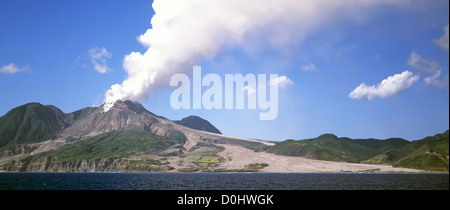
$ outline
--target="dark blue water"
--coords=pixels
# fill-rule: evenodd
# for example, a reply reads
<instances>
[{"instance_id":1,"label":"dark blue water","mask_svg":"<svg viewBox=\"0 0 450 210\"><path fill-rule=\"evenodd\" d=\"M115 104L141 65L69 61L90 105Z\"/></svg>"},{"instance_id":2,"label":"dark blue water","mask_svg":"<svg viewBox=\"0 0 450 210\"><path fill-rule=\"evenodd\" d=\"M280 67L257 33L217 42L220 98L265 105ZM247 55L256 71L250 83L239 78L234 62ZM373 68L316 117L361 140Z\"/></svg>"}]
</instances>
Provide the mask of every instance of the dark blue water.
<instances>
[{"instance_id":1,"label":"dark blue water","mask_svg":"<svg viewBox=\"0 0 450 210\"><path fill-rule=\"evenodd\" d=\"M0 173L0 190L449 190L449 174L279 174L257 173Z\"/></svg>"}]
</instances>

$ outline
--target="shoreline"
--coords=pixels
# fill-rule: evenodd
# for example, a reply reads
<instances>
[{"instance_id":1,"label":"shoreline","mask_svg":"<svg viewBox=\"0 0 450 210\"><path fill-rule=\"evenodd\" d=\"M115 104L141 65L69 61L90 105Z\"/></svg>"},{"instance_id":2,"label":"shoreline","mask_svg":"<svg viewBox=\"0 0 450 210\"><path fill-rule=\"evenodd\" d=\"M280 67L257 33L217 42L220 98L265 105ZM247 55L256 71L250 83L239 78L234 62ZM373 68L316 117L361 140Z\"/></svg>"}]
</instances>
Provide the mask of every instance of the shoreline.
<instances>
[{"instance_id":1,"label":"shoreline","mask_svg":"<svg viewBox=\"0 0 450 210\"><path fill-rule=\"evenodd\" d=\"M283 156L265 152L257 152L238 146L223 144L217 144L226 149L216 154L224 160L206 168L189 171L184 169L189 165L180 164L185 160L179 157L171 157L167 159L168 165L172 170L156 171L137 171L133 170L125 171L121 170L115 171L96 171L96 168L84 168L87 170L51 172L41 171L10 171L0 170L0 173L156 173L193 173L255 173L278 174L448 174L448 171L431 171L409 168L394 167L391 165L380 165L361 163L353 163L329 161L312 159L308 159L303 157ZM17 157L3 159L3 162L11 159L18 158ZM252 166L257 165L257 167Z\"/></svg>"}]
</instances>

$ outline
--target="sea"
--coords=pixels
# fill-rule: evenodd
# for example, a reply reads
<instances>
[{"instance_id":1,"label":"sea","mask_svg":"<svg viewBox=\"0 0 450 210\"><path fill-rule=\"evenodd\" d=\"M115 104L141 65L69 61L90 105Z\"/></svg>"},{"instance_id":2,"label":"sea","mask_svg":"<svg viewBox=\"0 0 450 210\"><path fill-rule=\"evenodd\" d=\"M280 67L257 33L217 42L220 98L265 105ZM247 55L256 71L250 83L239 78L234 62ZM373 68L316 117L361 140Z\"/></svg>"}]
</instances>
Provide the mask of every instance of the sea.
<instances>
[{"instance_id":1,"label":"sea","mask_svg":"<svg viewBox=\"0 0 450 210\"><path fill-rule=\"evenodd\" d=\"M0 190L449 190L449 174L414 174L376 173L372 174L342 173L312 173L308 174L296 173L33 173L29 172L23 173L7 173L0 173Z\"/></svg>"}]
</instances>

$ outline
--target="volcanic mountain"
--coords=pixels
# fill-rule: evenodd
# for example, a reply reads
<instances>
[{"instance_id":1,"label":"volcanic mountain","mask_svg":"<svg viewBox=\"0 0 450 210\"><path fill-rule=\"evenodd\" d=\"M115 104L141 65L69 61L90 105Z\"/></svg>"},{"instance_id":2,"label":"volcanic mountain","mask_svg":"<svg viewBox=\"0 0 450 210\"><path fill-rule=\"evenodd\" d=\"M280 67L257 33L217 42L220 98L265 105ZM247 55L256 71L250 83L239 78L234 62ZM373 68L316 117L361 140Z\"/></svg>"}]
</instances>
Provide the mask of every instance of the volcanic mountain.
<instances>
[{"instance_id":1,"label":"volcanic mountain","mask_svg":"<svg viewBox=\"0 0 450 210\"><path fill-rule=\"evenodd\" d=\"M183 120L178 123L160 116L155 115L147 110L139 103L131 101L122 101L118 100L106 113L104 110L103 105L95 109L89 108L78 111L82 113L71 125L60 133L57 137L67 140L80 140L100 135L101 134L116 131L130 130L139 131L147 131L162 136L170 137L178 133L182 133L186 138L184 148L188 150L202 141L219 141L223 140L236 141L242 141L242 138L231 138L216 134L218 130L207 121L199 117L195 118L196 122L203 123L200 125L211 125L204 131L205 126L201 126L196 130L196 126L190 123L186 123L187 125L183 125ZM206 132L213 129L214 133Z\"/></svg>"},{"instance_id":2,"label":"volcanic mountain","mask_svg":"<svg viewBox=\"0 0 450 210\"><path fill-rule=\"evenodd\" d=\"M187 138L183 146L188 150L202 140L215 141L227 139L232 141L237 140L241 141L245 139L227 137L220 135L220 131L205 120L199 117L189 117L179 121L175 122L154 114L144 108L141 104L131 101L122 101L118 100L114 104L106 113L102 106L98 107L89 107L81 109L72 113L66 114L54 106L45 106L38 103L30 103L13 109L0 119L0 148L10 143L35 143L45 141L50 139L62 141L75 142L113 131L147 131L162 136L171 136L178 132L182 133Z\"/></svg>"},{"instance_id":3,"label":"volcanic mountain","mask_svg":"<svg viewBox=\"0 0 450 210\"><path fill-rule=\"evenodd\" d=\"M130 160L126 159L131 155L148 165L147 161L143 161L141 155L154 155L151 157L162 157L168 154L174 154L178 155L199 149L204 153L214 155L222 149L214 144L223 144L234 145L256 151L264 151L274 143L221 135L219 131L207 121L199 117L188 117L177 123L173 121L154 114L144 108L141 104L131 101L123 101L117 100L109 110L105 112L103 105L99 107L89 107L67 114L53 106L45 106L38 103L25 104L12 110L0 119L0 156L14 158L16 162L7 160L15 166L6 166L17 170L48 171L48 168L32 169L23 166L24 162L20 160L19 166L14 165L21 156L33 156L32 160L26 163L43 161L34 158L45 156L55 162L61 162L60 160L76 161L81 158L86 161L93 157L98 159L107 158L125 158L129 165ZM54 170L71 171L65 165L65 169L56 169ZM158 158L149 162L159 162ZM115 167L107 170L116 171ZM67 154L73 155L67 159Z\"/></svg>"},{"instance_id":4,"label":"volcanic mountain","mask_svg":"<svg viewBox=\"0 0 450 210\"><path fill-rule=\"evenodd\" d=\"M185 172L198 171L227 171L304 172L335 172L346 171L359 172L372 171L387 172L391 171L404 172L417 172L418 170L402 168L394 168L389 165L420 169L448 171L448 132L413 142L400 139L389 139L385 140L340 138L331 134L322 135L316 138L296 141L292 140L274 142L227 136L221 134L219 130L206 120L193 115L176 122L154 114L136 102L118 100L106 112L104 106L84 108L71 113L65 113L54 106L31 103L16 107L0 118L0 171L71 172L144 172L167 171Z\"/></svg>"}]
</instances>

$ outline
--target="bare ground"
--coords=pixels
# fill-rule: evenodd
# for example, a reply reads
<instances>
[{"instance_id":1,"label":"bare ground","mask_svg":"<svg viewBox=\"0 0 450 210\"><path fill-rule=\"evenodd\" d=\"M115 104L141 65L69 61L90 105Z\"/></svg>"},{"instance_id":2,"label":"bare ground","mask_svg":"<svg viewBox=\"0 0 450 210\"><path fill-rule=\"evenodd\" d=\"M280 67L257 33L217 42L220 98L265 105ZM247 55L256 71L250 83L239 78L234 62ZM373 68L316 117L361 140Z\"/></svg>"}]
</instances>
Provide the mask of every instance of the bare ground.
<instances>
[{"instance_id":1,"label":"bare ground","mask_svg":"<svg viewBox=\"0 0 450 210\"><path fill-rule=\"evenodd\" d=\"M268 166L260 170L260 172L273 173L335 173L350 172L354 173L361 172L377 172L381 173L388 172L406 172L413 173L424 172L420 170L404 168L398 168L386 165L359 164L355 163L350 163L327 161L315 160L298 157L282 156L264 152L258 153L242 147L222 144L220 145L226 149L218 154L227 160L216 167L219 168L229 170L237 170L242 169L250 164L261 163L259 164L267 163Z\"/></svg>"}]
</instances>

